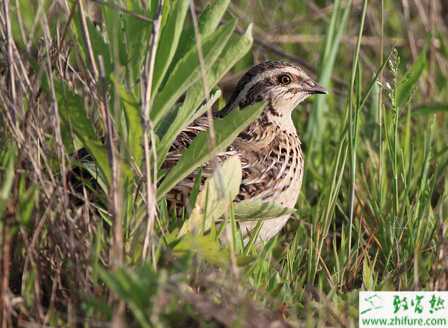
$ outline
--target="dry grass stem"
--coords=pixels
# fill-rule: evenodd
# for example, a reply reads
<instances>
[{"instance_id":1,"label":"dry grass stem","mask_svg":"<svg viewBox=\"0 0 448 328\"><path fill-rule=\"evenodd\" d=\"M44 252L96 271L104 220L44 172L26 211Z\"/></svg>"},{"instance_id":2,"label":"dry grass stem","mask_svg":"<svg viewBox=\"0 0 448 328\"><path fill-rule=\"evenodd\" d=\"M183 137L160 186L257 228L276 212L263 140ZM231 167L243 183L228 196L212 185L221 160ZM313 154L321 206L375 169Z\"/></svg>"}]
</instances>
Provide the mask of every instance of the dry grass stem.
<instances>
[{"instance_id":1,"label":"dry grass stem","mask_svg":"<svg viewBox=\"0 0 448 328\"><path fill-rule=\"evenodd\" d=\"M154 20L152 26L152 30L148 48L149 52L147 56L142 77L142 91L143 96L142 103L142 115L144 131L143 140L145 164L146 190L146 205L147 225L142 253L143 260L147 258L154 229L154 223L156 215L156 181L152 181L151 164L151 154L150 147L155 148L155 139L152 138L153 134L150 117L151 96L155 59L160 34L160 30L162 15L163 0L159 0L158 2ZM154 162L156 163L156 158L153 158Z\"/></svg>"}]
</instances>

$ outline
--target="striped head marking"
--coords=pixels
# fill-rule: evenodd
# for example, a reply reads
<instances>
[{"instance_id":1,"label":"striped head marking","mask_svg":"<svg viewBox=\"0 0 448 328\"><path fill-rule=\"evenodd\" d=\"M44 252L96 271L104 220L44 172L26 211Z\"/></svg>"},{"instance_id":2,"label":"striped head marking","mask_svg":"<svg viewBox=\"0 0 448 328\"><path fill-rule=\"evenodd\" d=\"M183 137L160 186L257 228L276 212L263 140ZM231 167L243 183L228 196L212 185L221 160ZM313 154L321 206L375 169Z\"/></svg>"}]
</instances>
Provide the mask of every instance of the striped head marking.
<instances>
[{"instance_id":1,"label":"striped head marking","mask_svg":"<svg viewBox=\"0 0 448 328\"><path fill-rule=\"evenodd\" d=\"M298 66L289 63L277 61L268 61L254 66L245 73L238 83L229 101L222 111L217 114L223 116L237 107L243 108L258 101L267 101L269 109L278 115L289 115L297 105L312 94L325 94L326 90L307 75L305 71Z\"/></svg>"}]
</instances>

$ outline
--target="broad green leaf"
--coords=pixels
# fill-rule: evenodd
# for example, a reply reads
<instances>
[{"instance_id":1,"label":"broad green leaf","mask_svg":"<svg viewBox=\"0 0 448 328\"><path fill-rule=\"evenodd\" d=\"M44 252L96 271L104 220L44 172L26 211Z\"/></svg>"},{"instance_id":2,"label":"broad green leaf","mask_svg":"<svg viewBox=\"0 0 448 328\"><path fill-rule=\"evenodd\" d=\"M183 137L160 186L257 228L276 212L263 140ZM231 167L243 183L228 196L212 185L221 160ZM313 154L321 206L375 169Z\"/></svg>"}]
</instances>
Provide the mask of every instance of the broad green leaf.
<instances>
[{"instance_id":1,"label":"broad green leaf","mask_svg":"<svg viewBox=\"0 0 448 328\"><path fill-rule=\"evenodd\" d=\"M81 57L86 66L90 68L89 60L88 49L86 45L86 41L82 26L82 22L81 15L79 8L76 9L72 22L70 25L72 32L75 37L75 44L79 45L78 47L74 47L74 51L78 51ZM94 31L94 32L99 33L95 28L91 29L89 25L91 26L90 18L86 17L87 22L88 26L89 37L93 48L94 46L93 42L95 42L98 40L92 40L90 33ZM101 49L103 45L99 45L99 48ZM98 51L98 48L95 47L95 50ZM100 40L103 37L99 36ZM96 56L94 60L97 60Z\"/></svg>"},{"instance_id":2,"label":"broad green leaf","mask_svg":"<svg viewBox=\"0 0 448 328\"><path fill-rule=\"evenodd\" d=\"M84 109L84 103L82 98L69 89L63 81L56 81L55 86L60 113L63 119L70 123L74 131L80 139L89 139L96 140L98 139L94 128Z\"/></svg>"},{"instance_id":3,"label":"broad green leaf","mask_svg":"<svg viewBox=\"0 0 448 328\"><path fill-rule=\"evenodd\" d=\"M237 258L237 265L241 267L246 266L255 261L256 261L257 257L255 256L242 255L238 255Z\"/></svg>"},{"instance_id":4,"label":"broad green leaf","mask_svg":"<svg viewBox=\"0 0 448 328\"><path fill-rule=\"evenodd\" d=\"M15 174L15 165L17 154L14 146L9 146L6 150L2 157L1 166L2 169L0 173L4 173L0 177L1 177L0 192L0 217L3 217L3 213L6 207L6 205L11 195L11 190L13 185Z\"/></svg>"},{"instance_id":5,"label":"broad green leaf","mask_svg":"<svg viewBox=\"0 0 448 328\"><path fill-rule=\"evenodd\" d=\"M125 89L123 85L114 78L113 77L113 81L122 101L121 102L125 111L127 127L127 147L131 156L135 162L137 167L140 167L142 160L143 156L142 141L143 131L140 113L140 109L138 100L129 92Z\"/></svg>"},{"instance_id":6,"label":"broad green leaf","mask_svg":"<svg viewBox=\"0 0 448 328\"><path fill-rule=\"evenodd\" d=\"M157 191L157 198L160 199L180 181L221 151L225 150L244 129L260 115L265 105L264 103L257 103L242 110L236 110L225 117L221 119L215 119L214 124L216 135L216 143L212 150L209 146L209 138L208 131L201 133L197 136L178 162L167 174Z\"/></svg>"},{"instance_id":7,"label":"broad green leaf","mask_svg":"<svg viewBox=\"0 0 448 328\"><path fill-rule=\"evenodd\" d=\"M36 15L38 8L45 5L45 3L40 1L19 0L14 2L14 6L10 0L9 13L11 24L11 29L15 44L17 45L19 49L23 48L26 46L25 42L31 42L31 44L35 44L39 41L42 36L42 31L41 24L35 25ZM22 39L21 27L26 31L31 31L34 25L35 28L34 33L32 36L28 34L25 36L26 40ZM45 11L48 9L44 9L42 14L45 15ZM31 41L28 39L32 37ZM2 0L2 4L4 3Z\"/></svg>"},{"instance_id":8,"label":"broad green leaf","mask_svg":"<svg viewBox=\"0 0 448 328\"><path fill-rule=\"evenodd\" d=\"M448 112L448 103L433 103L429 104L426 104L418 106L413 112L413 114L420 115L433 114L435 113Z\"/></svg>"},{"instance_id":9,"label":"broad green leaf","mask_svg":"<svg viewBox=\"0 0 448 328\"><path fill-rule=\"evenodd\" d=\"M204 9L200 16L199 21L199 30L202 35L208 35L214 31L218 25L226 11L229 4L231 0L215 0Z\"/></svg>"},{"instance_id":10,"label":"broad green leaf","mask_svg":"<svg viewBox=\"0 0 448 328\"><path fill-rule=\"evenodd\" d=\"M199 31L202 38L207 36L215 30L222 18L228 7L230 0L215 0L204 9L199 17L198 23L199 27ZM181 58L188 50L195 41L195 34L194 27L191 25L183 32L181 37L176 55L176 58Z\"/></svg>"},{"instance_id":11,"label":"broad green leaf","mask_svg":"<svg viewBox=\"0 0 448 328\"><path fill-rule=\"evenodd\" d=\"M121 32L123 22L126 20L120 12L115 9L108 6L101 6L102 11L101 11L105 28L107 32L107 36L109 48L110 55L113 59L114 66L125 65L127 61L127 51L125 42L125 38L119 36Z\"/></svg>"},{"instance_id":12,"label":"broad green leaf","mask_svg":"<svg viewBox=\"0 0 448 328\"><path fill-rule=\"evenodd\" d=\"M106 147L104 145L97 136L94 128L84 109L84 103L81 97L72 92L62 81L56 81L55 85L57 96L59 112L63 121L70 125L76 135L89 151L95 159L102 172L109 182L112 174L109 164Z\"/></svg>"},{"instance_id":13,"label":"broad green leaf","mask_svg":"<svg viewBox=\"0 0 448 328\"><path fill-rule=\"evenodd\" d=\"M227 249L222 249L220 245L218 240L209 234L205 235L191 234L186 234L176 245L173 250L174 254L179 256L190 253L196 254L196 255L212 264L217 265L223 266L229 263L229 255Z\"/></svg>"},{"instance_id":14,"label":"broad green leaf","mask_svg":"<svg viewBox=\"0 0 448 328\"><path fill-rule=\"evenodd\" d=\"M252 30L252 25L249 26L245 33L241 36L233 35L228 42L221 55L212 66L207 73L207 82L209 88L213 88L221 79L250 49L253 43ZM193 108L196 108L201 102L205 96L204 93L203 82L201 78L189 91L187 94L185 102L193 104Z\"/></svg>"},{"instance_id":15,"label":"broad green leaf","mask_svg":"<svg viewBox=\"0 0 448 328\"><path fill-rule=\"evenodd\" d=\"M105 178L108 183L111 181L112 174L109 163L108 153L104 144L98 141L89 139L84 139L80 138L88 150L90 154L92 154L94 158Z\"/></svg>"},{"instance_id":16,"label":"broad green leaf","mask_svg":"<svg viewBox=\"0 0 448 328\"><path fill-rule=\"evenodd\" d=\"M20 219L21 224L26 225L24 226L29 226L32 217L31 216L34 207L38 198L38 190L37 186L33 184L27 188L25 180L22 175L19 184L19 195L18 199L19 201L18 212L18 216Z\"/></svg>"},{"instance_id":17,"label":"broad green leaf","mask_svg":"<svg viewBox=\"0 0 448 328\"><path fill-rule=\"evenodd\" d=\"M363 264L363 270L362 275L364 287L368 290L372 290L375 289L376 282L374 268L369 265L369 261L364 259Z\"/></svg>"},{"instance_id":18,"label":"broad green leaf","mask_svg":"<svg viewBox=\"0 0 448 328\"><path fill-rule=\"evenodd\" d=\"M163 80L176 51L184 23L184 22L189 5L189 0L179 0L175 2L175 7L170 10L170 14L162 30L157 48L154 70L154 78L152 86L152 91L153 95L156 95L161 83Z\"/></svg>"},{"instance_id":19,"label":"broad green leaf","mask_svg":"<svg viewBox=\"0 0 448 328\"><path fill-rule=\"evenodd\" d=\"M169 112L176 102L195 81L199 78L201 73L196 46L194 44L191 50L179 61L170 76L162 91L158 93L155 100L150 113L151 119L156 127L164 116ZM235 25L235 20L232 21L219 29L203 41L202 50L207 71L219 55L233 32Z\"/></svg>"},{"instance_id":20,"label":"broad green leaf","mask_svg":"<svg viewBox=\"0 0 448 328\"><path fill-rule=\"evenodd\" d=\"M78 163L76 163L81 169L86 171L92 177L96 180L95 181L101 189L106 196L108 192L108 182L105 177L100 170L98 166L96 163L89 161L81 161ZM95 186L91 186L87 181L84 185L89 192L97 192L98 190L96 184ZM110 221L110 219L108 216L106 221Z\"/></svg>"},{"instance_id":21,"label":"broad green leaf","mask_svg":"<svg viewBox=\"0 0 448 328\"><path fill-rule=\"evenodd\" d=\"M103 269L98 268L99 275L106 285L122 300L127 304L137 320L140 326L145 327L151 327L149 314L152 306L152 299L158 289L158 279L156 275L149 267L149 265L143 265L134 271L124 268L119 268L112 272L108 272Z\"/></svg>"},{"instance_id":22,"label":"broad green leaf","mask_svg":"<svg viewBox=\"0 0 448 328\"><path fill-rule=\"evenodd\" d=\"M189 125L193 121L190 117L194 114L193 107L190 101L187 101L188 95L187 98L182 105L175 114L173 120L168 120L168 118L164 121L173 121L170 125L165 128L165 132L162 139L158 145L157 153L158 155L158 162L159 168L162 164L172 144L175 140L179 133ZM217 90L211 94L209 101L203 105L196 111L196 115L202 115L218 100L221 95L221 90Z\"/></svg>"},{"instance_id":23,"label":"broad green leaf","mask_svg":"<svg viewBox=\"0 0 448 328\"><path fill-rule=\"evenodd\" d=\"M210 97L209 103L203 106L198 111L194 111L204 99L204 90L202 86L202 78L188 90L185 100L178 110L174 120L164 134L158 147L159 165L161 165L168 151L178 134L194 120L205 112L209 106L211 106L220 95L214 92ZM230 69L238 61L250 50L253 42L251 25L250 25L245 34L241 36L233 35L226 46L222 53L207 73L207 81L212 89L218 82Z\"/></svg>"},{"instance_id":24,"label":"broad green leaf","mask_svg":"<svg viewBox=\"0 0 448 328\"><path fill-rule=\"evenodd\" d=\"M212 176L208 178L203 188L197 197L195 206L189 219L185 221L179 233L180 236L189 232L194 233L203 232L207 231L216 220L223 216L233 199L237 196L241 182L242 176L241 162L237 156L232 156L213 172Z\"/></svg>"},{"instance_id":25,"label":"broad green leaf","mask_svg":"<svg viewBox=\"0 0 448 328\"><path fill-rule=\"evenodd\" d=\"M87 24L93 50L94 56L97 61L100 56L102 57L105 69L105 75L107 79L111 73L113 69L113 65L111 60L111 56L112 52L109 46L104 39L103 36L90 20L91 19L87 19Z\"/></svg>"},{"instance_id":26,"label":"broad green leaf","mask_svg":"<svg viewBox=\"0 0 448 328\"><path fill-rule=\"evenodd\" d=\"M418 80L427 66L427 57L426 53L427 51L427 47L424 48L419 55L416 61L403 77L397 84L396 97L396 105L399 107L406 105L410 98L414 88Z\"/></svg>"},{"instance_id":27,"label":"broad green leaf","mask_svg":"<svg viewBox=\"0 0 448 328\"><path fill-rule=\"evenodd\" d=\"M295 209L286 207L272 202L265 202L258 200L247 200L240 202L234 203L235 218L240 221L248 221L253 220L268 219L278 217L282 215L295 213Z\"/></svg>"},{"instance_id":28,"label":"broad green leaf","mask_svg":"<svg viewBox=\"0 0 448 328\"><path fill-rule=\"evenodd\" d=\"M133 85L133 82L137 80L141 73L141 69L143 65L145 55L147 52L147 47L152 24L139 18L127 14L123 22L123 28L125 32L126 54L126 63L125 68L128 73L127 76L129 83L126 85ZM148 13L147 10L151 8L145 9L142 7L142 3L138 0L127 1L127 9L130 11L141 15L147 17ZM151 3L156 3L156 1L152 1Z\"/></svg>"}]
</instances>

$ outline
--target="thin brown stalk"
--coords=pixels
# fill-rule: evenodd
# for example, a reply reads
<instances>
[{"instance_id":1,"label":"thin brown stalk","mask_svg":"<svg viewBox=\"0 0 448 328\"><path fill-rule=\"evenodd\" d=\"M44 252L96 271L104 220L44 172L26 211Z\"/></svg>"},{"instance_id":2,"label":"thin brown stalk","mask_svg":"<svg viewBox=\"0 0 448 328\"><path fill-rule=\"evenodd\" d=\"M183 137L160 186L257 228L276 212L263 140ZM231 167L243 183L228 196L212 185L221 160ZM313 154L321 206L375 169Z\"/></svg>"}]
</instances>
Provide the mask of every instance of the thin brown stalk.
<instances>
[{"instance_id":1,"label":"thin brown stalk","mask_svg":"<svg viewBox=\"0 0 448 328\"><path fill-rule=\"evenodd\" d=\"M56 193L52 193L50 198L46 203L47 206L41 216L36 220L37 224L34 228L34 230L31 237L29 239L27 230L21 227L21 232L22 238L27 250L22 271L24 272L28 272L31 270L36 270L37 276L34 282L34 295L35 299L41 299L41 280L37 277L39 277L39 268L37 264L36 259L38 256L37 251L38 243L41 238L41 234L44 230L50 220L50 217L56 206L57 201L57 197ZM38 301L35 305L40 318L44 318L44 310L42 306ZM50 299L50 303L54 300ZM34 269L30 269L31 266Z\"/></svg>"},{"instance_id":2,"label":"thin brown stalk","mask_svg":"<svg viewBox=\"0 0 448 328\"><path fill-rule=\"evenodd\" d=\"M204 57L201 44L202 46L201 35L199 29L198 21L194 4L194 0L190 0L190 9L195 35L195 45L197 50L201 73L202 84L204 95L206 102L209 102L209 88L207 79L207 75ZM213 112L211 106L207 106L207 117L209 129L208 130L210 141L208 145L210 150L212 150L216 144L216 133L214 127ZM212 160L212 165L213 169L217 169L217 161L215 156Z\"/></svg>"},{"instance_id":3,"label":"thin brown stalk","mask_svg":"<svg viewBox=\"0 0 448 328\"><path fill-rule=\"evenodd\" d=\"M103 58L99 57L101 102L101 110L104 114L106 126L106 142L108 154L108 158L112 173L109 192L109 209L113 224L113 231L112 246L110 256L111 267L115 269L123 264L124 249L123 236L122 208L120 164L118 158L118 151L117 146L118 138L113 124L112 113L108 105L105 85L106 81L105 70ZM125 305L123 301L118 298L113 297L114 303L114 312L112 320L112 327L124 327L124 317ZM117 105L117 100L113 102Z\"/></svg>"},{"instance_id":4,"label":"thin brown stalk","mask_svg":"<svg viewBox=\"0 0 448 328\"><path fill-rule=\"evenodd\" d=\"M59 41L57 52L55 57L58 58L60 53L61 53L62 49L68 29L70 25L76 11L77 2L72 5L72 7L70 10L69 16L66 23L65 22L61 37L59 39L58 37Z\"/></svg>"},{"instance_id":5,"label":"thin brown stalk","mask_svg":"<svg viewBox=\"0 0 448 328\"><path fill-rule=\"evenodd\" d=\"M131 11L115 3L111 2L107 2L103 0L89 0L100 5L106 6L121 12L128 15L136 18L146 22L152 22L152 19L149 18Z\"/></svg>"},{"instance_id":6,"label":"thin brown stalk","mask_svg":"<svg viewBox=\"0 0 448 328\"><path fill-rule=\"evenodd\" d=\"M278 43L320 43L324 40L324 36L320 35L300 34L264 34L263 37L267 42ZM374 47L378 46L381 42L381 38L374 36L366 36L361 42L361 46L370 46ZM391 37L383 39L383 42L387 42L388 44L400 46L405 43L405 39L401 37ZM346 43L352 45L357 45L357 39L349 36L344 36L341 40L342 43ZM421 39L421 43L425 42Z\"/></svg>"},{"instance_id":7,"label":"thin brown stalk","mask_svg":"<svg viewBox=\"0 0 448 328\"><path fill-rule=\"evenodd\" d=\"M33 41L35 37L34 36L35 34L40 21L41 16L44 12L45 8L45 3L44 1L40 1L36 3L38 3L38 7L35 15L34 18L33 24L30 30L29 35L28 42L26 46L27 51L29 52L30 50L32 45L32 41Z\"/></svg>"},{"instance_id":8,"label":"thin brown stalk","mask_svg":"<svg viewBox=\"0 0 448 328\"><path fill-rule=\"evenodd\" d=\"M142 98L142 113L144 128L143 140L144 146L145 167L146 185L146 199L147 225L142 254L142 258L146 259L152 238L156 213L156 184L155 186L156 181L152 182L151 173L151 163L150 142L155 140L152 137L152 128L151 121L149 116L150 112L150 107L152 92L152 84L157 47L160 34L160 27L161 25L163 0L159 0L158 2L156 14L153 23L149 47L149 53L144 68L142 81L143 83ZM152 143L152 148L154 149L154 144Z\"/></svg>"},{"instance_id":9,"label":"thin brown stalk","mask_svg":"<svg viewBox=\"0 0 448 328\"><path fill-rule=\"evenodd\" d=\"M78 4L80 12L81 22L82 36L87 50L89 63L94 73L95 80L98 80L99 74L99 73L95 59L88 30L84 6L84 0L78 0Z\"/></svg>"},{"instance_id":10,"label":"thin brown stalk","mask_svg":"<svg viewBox=\"0 0 448 328\"><path fill-rule=\"evenodd\" d=\"M413 31L413 29L408 28L410 29L406 29L407 34L408 38L408 44L410 48L411 52L411 55L412 57L414 61L417 56L417 52L415 38ZM403 13L403 17L405 25L406 26L410 26L410 8L408 0L402 0Z\"/></svg>"},{"instance_id":11,"label":"thin brown stalk","mask_svg":"<svg viewBox=\"0 0 448 328\"><path fill-rule=\"evenodd\" d=\"M193 0L190 0L190 8L193 24L195 35L195 41L201 72L202 83L204 95L208 103L209 97L209 88L207 79L207 75L203 53L201 43L202 45L201 39L195 7ZM213 120L213 116L211 107L208 107L207 112L207 116L209 128L210 142L209 144L212 149L216 143L216 136L214 128Z\"/></svg>"},{"instance_id":12,"label":"thin brown stalk","mask_svg":"<svg viewBox=\"0 0 448 328\"><path fill-rule=\"evenodd\" d=\"M200 65L202 82L204 95L206 99L206 102L209 102L209 87L207 79L207 75L205 62L202 50L201 34L200 33L198 21L195 8L194 0L190 0L190 9L195 35L195 41ZM238 276L238 269L234 247L233 246L231 234L231 226L228 221L225 226L226 237L230 246L230 262L232 271L236 279ZM214 127L213 112L211 106L207 106L207 117L209 129L208 130L210 140L209 145L210 151L216 146L216 133ZM221 197L225 197L224 192L224 177L219 174L218 170L218 192L222 193ZM213 169L216 170L218 166L218 162L216 157L214 157L211 162ZM225 218L229 217L229 212L227 206L226 209Z\"/></svg>"},{"instance_id":13,"label":"thin brown stalk","mask_svg":"<svg viewBox=\"0 0 448 328\"><path fill-rule=\"evenodd\" d=\"M9 76L10 96L14 105L18 104L17 103L16 85L15 84L16 82L14 66L13 45L14 41L12 35L10 18L9 13L9 0L4 0L3 3L4 25L5 23L4 30L6 31L7 51L7 55L9 70ZM18 109L14 106L12 113L14 123L17 124L16 119L16 113L14 112Z\"/></svg>"},{"instance_id":14,"label":"thin brown stalk","mask_svg":"<svg viewBox=\"0 0 448 328\"><path fill-rule=\"evenodd\" d=\"M9 216L7 214L3 224L2 231L2 235L1 266L1 271L0 300L1 328L6 328L10 326L11 322L11 309L9 293L9 280L11 265L11 248L12 234L11 229L9 221L14 218Z\"/></svg>"},{"instance_id":15,"label":"thin brown stalk","mask_svg":"<svg viewBox=\"0 0 448 328\"><path fill-rule=\"evenodd\" d=\"M13 49L15 60L15 67L16 71L20 76L17 81L22 88L22 92L23 91L25 96L29 99L30 97L28 93L28 92L32 90L30 78L29 78L27 69L15 44L13 44Z\"/></svg>"},{"instance_id":16,"label":"thin brown stalk","mask_svg":"<svg viewBox=\"0 0 448 328\"><path fill-rule=\"evenodd\" d=\"M17 21L20 32L22 39L23 43L26 44L28 43L24 26L20 8L20 2L19 0L15 0L15 5L17 9L16 8L17 16Z\"/></svg>"},{"instance_id":17,"label":"thin brown stalk","mask_svg":"<svg viewBox=\"0 0 448 328\"><path fill-rule=\"evenodd\" d=\"M378 95L378 115L379 137L379 152L378 175L378 189L382 195L382 187L383 167L382 162L383 154L382 156L383 148L382 134L383 122L382 124L383 117L382 113L383 107L383 90L381 86ZM381 0L380 26L380 67L382 67L384 60L384 0ZM383 80L383 71L380 72L379 80L382 86Z\"/></svg>"},{"instance_id":18,"label":"thin brown stalk","mask_svg":"<svg viewBox=\"0 0 448 328\"><path fill-rule=\"evenodd\" d=\"M67 168L64 147L61 134L61 125L59 112L56 94L55 90L52 66L50 55L51 41L51 36L47 19L47 15L43 15L42 21L42 25L44 32L45 37L44 38L46 50L47 72L51 94L51 107L53 111L52 119L53 123L58 156L60 164L61 172L61 183L63 188L61 197L62 195L64 213L67 213L68 205L68 197L67 172Z\"/></svg>"},{"instance_id":19,"label":"thin brown stalk","mask_svg":"<svg viewBox=\"0 0 448 328\"><path fill-rule=\"evenodd\" d=\"M424 5L425 3L429 3L433 0L430 0L426 2L419 0L414 0L414 2L419 13L420 18L423 24L424 24L426 28L429 26L429 20L428 15L425 10Z\"/></svg>"},{"instance_id":20,"label":"thin brown stalk","mask_svg":"<svg viewBox=\"0 0 448 328\"><path fill-rule=\"evenodd\" d=\"M304 67L310 71L315 71L313 66L307 62L300 58L289 54L285 52L279 48L268 43L264 38L264 33L262 29L247 18L247 17L238 7L231 4L230 7L230 12L236 17L240 20L246 21L246 24L250 22L253 26L254 31L261 35L262 37L254 36L254 43L268 50L273 53L278 55L282 57L297 63ZM237 33L241 34L245 33L245 29L237 25Z\"/></svg>"},{"instance_id":21,"label":"thin brown stalk","mask_svg":"<svg viewBox=\"0 0 448 328\"><path fill-rule=\"evenodd\" d=\"M432 98L432 93L435 88L435 56L436 52L434 39L432 37L429 49L429 55L428 68L429 74L428 81L427 96ZM435 0L429 0L429 24L428 29L431 35L435 35L436 29L435 31L436 21L436 8Z\"/></svg>"},{"instance_id":22,"label":"thin brown stalk","mask_svg":"<svg viewBox=\"0 0 448 328\"><path fill-rule=\"evenodd\" d=\"M107 96L105 88L105 71L103 58L99 56L101 95L101 104L102 110L105 114L106 136L107 144L108 158L111 169L111 176L109 196L109 210L111 214L113 225L113 243L111 253L111 265L115 268L121 265L123 260L123 249L122 226L121 203L121 199L120 195L121 191L120 184L120 164L118 159L117 140L117 135L113 124L113 120L111 110L108 105Z\"/></svg>"},{"instance_id":23,"label":"thin brown stalk","mask_svg":"<svg viewBox=\"0 0 448 328\"><path fill-rule=\"evenodd\" d=\"M284 51L279 47L270 43L265 41L263 37L257 36L255 35L253 38L256 45L270 52L271 53L301 66L308 71L312 75L316 75L316 70L313 66L303 59ZM332 80L338 88L334 90L336 94L344 94L347 87L346 82L341 79L336 77L332 77ZM244 29L238 26L237 25L236 30L239 34L245 33Z\"/></svg>"},{"instance_id":24,"label":"thin brown stalk","mask_svg":"<svg viewBox=\"0 0 448 328\"><path fill-rule=\"evenodd\" d=\"M3 105L5 109L8 108L11 110L6 110L3 112L4 116L3 116L6 127L10 130L11 133L14 137L16 141L19 145L25 142L25 138L23 132L19 127L15 125L15 121L12 113L14 109L13 107L14 107L10 100L7 96L6 93L0 92L0 103Z\"/></svg>"}]
</instances>

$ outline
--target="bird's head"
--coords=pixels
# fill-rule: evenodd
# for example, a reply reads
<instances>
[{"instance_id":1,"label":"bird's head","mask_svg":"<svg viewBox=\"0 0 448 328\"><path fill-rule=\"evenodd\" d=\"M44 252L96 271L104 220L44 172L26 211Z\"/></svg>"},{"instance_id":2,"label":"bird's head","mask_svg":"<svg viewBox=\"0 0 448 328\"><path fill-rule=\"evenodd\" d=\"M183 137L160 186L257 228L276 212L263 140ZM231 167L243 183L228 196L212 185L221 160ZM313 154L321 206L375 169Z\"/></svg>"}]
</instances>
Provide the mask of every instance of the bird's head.
<instances>
[{"instance_id":1,"label":"bird's head","mask_svg":"<svg viewBox=\"0 0 448 328\"><path fill-rule=\"evenodd\" d=\"M247 71L239 81L234 91L225 108L218 115L224 115L237 107L243 108L258 101L267 101L270 108L280 115L289 115L297 105L311 95L316 94L325 94L328 92L324 88L308 76L308 74L299 66L284 62L276 61L269 61L256 65Z\"/></svg>"}]
</instances>

